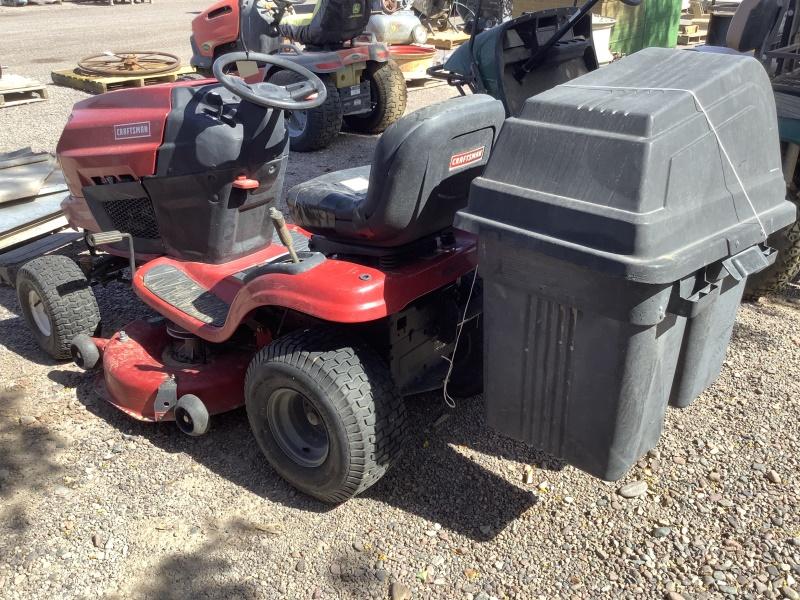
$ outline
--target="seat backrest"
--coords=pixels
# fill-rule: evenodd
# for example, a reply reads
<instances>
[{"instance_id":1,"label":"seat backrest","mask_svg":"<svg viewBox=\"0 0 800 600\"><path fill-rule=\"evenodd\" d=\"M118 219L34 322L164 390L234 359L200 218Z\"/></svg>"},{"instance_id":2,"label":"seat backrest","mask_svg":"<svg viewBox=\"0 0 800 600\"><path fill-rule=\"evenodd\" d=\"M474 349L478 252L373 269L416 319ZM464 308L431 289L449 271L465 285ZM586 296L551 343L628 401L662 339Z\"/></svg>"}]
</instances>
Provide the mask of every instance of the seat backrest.
<instances>
[{"instance_id":1,"label":"seat backrest","mask_svg":"<svg viewBox=\"0 0 800 600\"><path fill-rule=\"evenodd\" d=\"M386 130L377 144L372 163L367 198L359 205L355 218L358 227L368 230L371 244L392 247L403 245L451 226L456 212L466 206L470 185L473 179L482 173L505 118L505 111L501 102L487 95L479 94L450 99L418 110L402 118Z\"/></svg>"},{"instance_id":2,"label":"seat backrest","mask_svg":"<svg viewBox=\"0 0 800 600\"><path fill-rule=\"evenodd\" d=\"M370 4L368 0L318 0L311 15L289 15L282 20L280 30L283 35L301 43L313 46L324 46L344 42L352 39L364 32L371 14Z\"/></svg>"},{"instance_id":3,"label":"seat backrest","mask_svg":"<svg viewBox=\"0 0 800 600\"><path fill-rule=\"evenodd\" d=\"M742 0L733 17L729 26L726 38L726 47L742 52L747 52L759 49L767 38L775 25L780 13L781 6L779 0Z\"/></svg>"}]
</instances>

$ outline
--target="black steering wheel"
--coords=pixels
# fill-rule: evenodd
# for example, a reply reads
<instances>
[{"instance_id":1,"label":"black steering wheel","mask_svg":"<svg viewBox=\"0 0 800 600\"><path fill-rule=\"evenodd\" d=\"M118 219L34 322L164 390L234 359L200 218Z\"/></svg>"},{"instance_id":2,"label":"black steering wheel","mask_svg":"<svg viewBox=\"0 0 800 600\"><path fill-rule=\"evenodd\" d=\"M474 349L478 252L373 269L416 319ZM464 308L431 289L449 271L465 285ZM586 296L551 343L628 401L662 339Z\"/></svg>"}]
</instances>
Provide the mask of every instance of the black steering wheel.
<instances>
[{"instance_id":1,"label":"black steering wheel","mask_svg":"<svg viewBox=\"0 0 800 600\"><path fill-rule=\"evenodd\" d=\"M222 55L213 63L213 74L222 86L243 99L264 108L276 108L291 111L302 111L318 107L325 102L327 95L327 88L321 79L311 71L295 62L279 56L245 52L237 52ZM307 80L284 86L280 86L266 82L249 84L239 77L225 73L225 68L238 61L249 61L277 66L282 69L295 72Z\"/></svg>"}]
</instances>

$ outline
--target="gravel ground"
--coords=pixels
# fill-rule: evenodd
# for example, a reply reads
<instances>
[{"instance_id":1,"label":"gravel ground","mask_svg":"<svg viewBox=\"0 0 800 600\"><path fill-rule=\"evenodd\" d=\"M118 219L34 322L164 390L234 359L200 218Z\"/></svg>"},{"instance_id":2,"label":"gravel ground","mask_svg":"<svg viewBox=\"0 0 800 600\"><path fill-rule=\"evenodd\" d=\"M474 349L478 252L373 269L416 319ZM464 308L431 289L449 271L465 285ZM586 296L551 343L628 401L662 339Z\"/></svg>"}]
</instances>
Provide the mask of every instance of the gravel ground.
<instances>
[{"instance_id":1,"label":"gravel ground","mask_svg":"<svg viewBox=\"0 0 800 600\"><path fill-rule=\"evenodd\" d=\"M27 334L12 289L0 287L0 598L232 598L353 599L403 597L442 599L539 598L643 598L798 597L800 574L800 309L800 288L794 287L785 296L742 307L720 380L688 409L668 411L665 433L658 447L616 484L600 482L537 451L494 434L484 423L480 397L448 410L435 395L408 400L413 433L401 463L364 495L334 509L296 493L269 468L250 434L243 410L216 418L210 435L196 439L181 435L174 426L138 424L117 411L100 398L95 376L47 359ZM187 56L188 20L206 1L164 0L156 4L116 7L66 5L26 9L0 8L4 63L16 72L46 80L54 55L60 68L93 51L139 45L137 33L147 31L146 45ZM51 86L52 98L46 103L0 110L0 151L27 145L52 150L73 102L84 94ZM289 185L323 171L367 162L376 139L346 134L324 153L291 156ZM107 335L147 312L124 284L113 284L97 291ZM412 108L447 97L449 89L412 91ZM88 22L97 33L88 41L79 26Z\"/></svg>"},{"instance_id":2,"label":"gravel ground","mask_svg":"<svg viewBox=\"0 0 800 600\"><path fill-rule=\"evenodd\" d=\"M402 461L366 494L334 509L294 492L267 466L250 434L243 410L216 418L211 433L199 439L185 437L173 426L139 424L126 417L99 398L96 377L51 361L29 339L10 288L0 288L0 596L7 598L254 598L343 599L386 598L391 581L409 587L413 598L717 598L734 594L750 598L795 598L800 578L799 456L800 452L800 288L786 296L742 307L726 363L718 382L687 410L669 410L663 441L618 484L602 483L525 446L496 435L485 426L479 397L449 411L436 396L409 400L413 433ZM124 285L116 284L98 292L107 334L146 312ZM618 488L633 481L646 482L647 492L637 498L623 499ZM531 483L524 483L527 468L534 467Z\"/></svg>"}]
</instances>

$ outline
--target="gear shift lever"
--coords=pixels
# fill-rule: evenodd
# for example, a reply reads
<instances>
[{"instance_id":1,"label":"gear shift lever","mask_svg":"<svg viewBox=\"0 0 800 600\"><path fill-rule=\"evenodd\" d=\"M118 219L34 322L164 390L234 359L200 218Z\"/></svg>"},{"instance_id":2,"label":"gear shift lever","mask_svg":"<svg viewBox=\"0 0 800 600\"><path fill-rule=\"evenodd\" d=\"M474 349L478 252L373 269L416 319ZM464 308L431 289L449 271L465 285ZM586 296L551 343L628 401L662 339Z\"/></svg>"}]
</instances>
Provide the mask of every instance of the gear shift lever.
<instances>
[{"instance_id":1,"label":"gear shift lever","mask_svg":"<svg viewBox=\"0 0 800 600\"><path fill-rule=\"evenodd\" d=\"M288 250L293 263L299 263L300 261L294 248L291 234L287 226L283 215L279 210L272 206L269 210L269 215L274 224L281 242Z\"/></svg>"}]
</instances>

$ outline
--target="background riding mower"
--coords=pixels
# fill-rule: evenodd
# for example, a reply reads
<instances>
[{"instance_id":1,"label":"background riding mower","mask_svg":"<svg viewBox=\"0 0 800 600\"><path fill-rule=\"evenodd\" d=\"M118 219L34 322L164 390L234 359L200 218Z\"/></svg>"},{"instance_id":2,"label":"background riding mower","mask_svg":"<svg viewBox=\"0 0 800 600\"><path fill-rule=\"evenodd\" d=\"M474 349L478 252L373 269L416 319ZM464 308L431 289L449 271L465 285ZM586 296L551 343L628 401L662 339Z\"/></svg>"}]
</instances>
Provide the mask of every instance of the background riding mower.
<instances>
[{"instance_id":1,"label":"background riding mower","mask_svg":"<svg viewBox=\"0 0 800 600\"><path fill-rule=\"evenodd\" d=\"M304 111L291 111L286 118L293 151L312 151L327 147L345 124L352 131L369 134L380 133L402 116L406 108L407 90L403 73L391 58L387 45L376 42L372 34L363 34L371 13L367 0L318 0L311 14L287 14L287 7L301 3L294 0L277 0L268 7L259 0L221 0L210 7L193 20L191 41L193 52L191 64L201 71L209 72L214 61L224 53L248 51L279 55L312 71L324 82L327 92L326 100L320 106ZM271 66L259 76L279 85L289 85L303 80L291 70ZM304 46L282 43L281 38L287 38Z\"/></svg>"},{"instance_id":2,"label":"background riding mower","mask_svg":"<svg viewBox=\"0 0 800 600\"><path fill-rule=\"evenodd\" d=\"M476 27L472 30L469 42L458 47L443 64L428 68L428 74L456 86L463 95L468 90L474 93L487 93L502 101L508 116L518 115L527 99L543 91L599 68L592 38L591 11L600 0L589 0L580 7L568 7L528 13L485 30ZM638 6L642 0L620 0L630 6ZM482 11L483 1L479 0L477 11Z\"/></svg>"}]
</instances>

